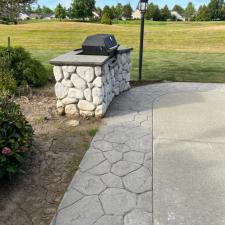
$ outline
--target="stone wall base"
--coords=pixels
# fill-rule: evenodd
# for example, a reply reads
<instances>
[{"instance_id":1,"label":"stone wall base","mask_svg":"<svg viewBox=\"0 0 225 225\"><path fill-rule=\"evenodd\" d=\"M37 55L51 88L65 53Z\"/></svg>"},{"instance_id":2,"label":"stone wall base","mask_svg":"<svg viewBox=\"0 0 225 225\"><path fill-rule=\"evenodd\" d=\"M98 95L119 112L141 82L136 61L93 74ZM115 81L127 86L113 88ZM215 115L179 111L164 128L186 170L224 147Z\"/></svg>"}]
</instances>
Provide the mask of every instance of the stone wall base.
<instances>
[{"instance_id":1,"label":"stone wall base","mask_svg":"<svg viewBox=\"0 0 225 225\"><path fill-rule=\"evenodd\" d=\"M78 115L86 117L103 117L109 105L115 96L118 96L122 92L128 90L130 87L129 80L130 82L131 56L131 52L125 52L117 55L117 59L116 60L113 58L109 60L102 66L73 66L69 65L63 66L54 66L54 75L56 80L55 91L57 98L57 107L59 114L74 115Z\"/></svg>"}]
</instances>

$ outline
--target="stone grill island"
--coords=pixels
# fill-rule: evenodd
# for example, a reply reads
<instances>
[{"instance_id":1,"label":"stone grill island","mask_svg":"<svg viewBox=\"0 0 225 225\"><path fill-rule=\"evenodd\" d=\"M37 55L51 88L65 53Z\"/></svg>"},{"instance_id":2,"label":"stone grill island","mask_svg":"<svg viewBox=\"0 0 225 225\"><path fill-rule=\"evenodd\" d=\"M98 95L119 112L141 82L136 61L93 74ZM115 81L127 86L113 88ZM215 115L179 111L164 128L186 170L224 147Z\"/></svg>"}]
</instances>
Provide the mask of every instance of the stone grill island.
<instances>
[{"instance_id":1,"label":"stone grill island","mask_svg":"<svg viewBox=\"0 0 225 225\"><path fill-rule=\"evenodd\" d=\"M87 55L82 54L82 50L77 50L69 52L50 61L50 64L54 65L54 75L56 80L55 91L57 99L57 109L60 114L75 115L80 115L86 117L103 117L109 105L115 96L117 96L122 92L128 90L130 87L129 80L130 82L131 56L132 49L121 46L119 46L115 56Z\"/></svg>"}]
</instances>

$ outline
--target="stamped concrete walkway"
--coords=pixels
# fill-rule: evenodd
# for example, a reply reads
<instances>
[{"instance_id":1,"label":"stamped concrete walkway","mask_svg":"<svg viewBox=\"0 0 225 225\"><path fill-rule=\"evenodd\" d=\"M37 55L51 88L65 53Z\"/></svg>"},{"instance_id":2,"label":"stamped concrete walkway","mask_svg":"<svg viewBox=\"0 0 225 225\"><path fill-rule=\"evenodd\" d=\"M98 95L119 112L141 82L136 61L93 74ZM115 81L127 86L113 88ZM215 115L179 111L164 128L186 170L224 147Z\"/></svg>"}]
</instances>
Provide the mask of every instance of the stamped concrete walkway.
<instances>
[{"instance_id":1,"label":"stamped concrete walkway","mask_svg":"<svg viewBox=\"0 0 225 225\"><path fill-rule=\"evenodd\" d=\"M215 84L173 83L165 83L163 84L149 85L131 89L114 100L100 130L95 137L89 149L81 163L80 168L74 177L64 197L56 215L52 222L52 225L152 225L154 220L155 225L167 225L171 224L164 221L157 223L153 206L153 195L155 195L153 188L153 178L155 175L153 169L152 157L153 145L153 108L154 102L162 96L172 93L189 92L189 93L210 91L225 92L225 85ZM197 103L203 101L200 94L190 102L186 97L184 104ZM189 225L189 223L176 223L180 225ZM174 101L170 106L181 103ZM199 225L192 223L191 225Z\"/></svg>"}]
</instances>

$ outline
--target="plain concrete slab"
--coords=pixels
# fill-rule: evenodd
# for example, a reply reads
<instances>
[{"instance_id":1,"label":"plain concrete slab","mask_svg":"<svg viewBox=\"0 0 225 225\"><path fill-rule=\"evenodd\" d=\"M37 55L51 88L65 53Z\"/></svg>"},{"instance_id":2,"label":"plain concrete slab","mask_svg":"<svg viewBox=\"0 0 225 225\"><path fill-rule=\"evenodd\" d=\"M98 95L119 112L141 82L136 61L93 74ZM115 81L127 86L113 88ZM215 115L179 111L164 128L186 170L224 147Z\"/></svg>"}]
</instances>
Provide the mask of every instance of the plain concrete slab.
<instances>
[{"instance_id":1,"label":"plain concrete slab","mask_svg":"<svg viewBox=\"0 0 225 225\"><path fill-rule=\"evenodd\" d=\"M168 94L161 97L155 101L154 106L154 138L165 138L169 139L190 140L200 141L215 142L220 142L225 143L225 93L221 92L210 91L208 92L183 92Z\"/></svg>"},{"instance_id":2,"label":"plain concrete slab","mask_svg":"<svg viewBox=\"0 0 225 225\"><path fill-rule=\"evenodd\" d=\"M153 165L153 215L154 225L221 225L225 224L225 127L225 95L221 92L209 91L211 92L198 92L169 94L159 98L154 104L153 123L154 140Z\"/></svg>"},{"instance_id":3,"label":"plain concrete slab","mask_svg":"<svg viewBox=\"0 0 225 225\"><path fill-rule=\"evenodd\" d=\"M154 144L154 160L153 187L154 209L153 213L154 219L154 225L221 225L225 224L225 145L221 144L186 142L170 140L157 140Z\"/></svg>"}]
</instances>

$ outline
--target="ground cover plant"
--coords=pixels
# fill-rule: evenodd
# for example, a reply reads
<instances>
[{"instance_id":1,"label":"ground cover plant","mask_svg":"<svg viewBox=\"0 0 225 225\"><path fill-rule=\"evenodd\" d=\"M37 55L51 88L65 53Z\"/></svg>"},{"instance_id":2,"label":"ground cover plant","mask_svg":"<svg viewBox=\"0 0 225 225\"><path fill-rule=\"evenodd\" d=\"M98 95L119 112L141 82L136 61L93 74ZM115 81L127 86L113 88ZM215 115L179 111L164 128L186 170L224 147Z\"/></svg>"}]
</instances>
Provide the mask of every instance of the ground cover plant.
<instances>
[{"instance_id":1,"label":"ground cover plant","mask_svg":"<svg viewBox=\"0 0 225 225\"><path fill-rule=\"evenodd\" d=\"M156 22L146 21L145 30L144 52L143 75L143 79L153 81L158 80L210 82L225 82L225 77L224 73L225 69L225 38L224 34L225 28L225 22ZM134 80L138 78L138 71L139 27L140 21L136 20L134 21L119 21L111 26L91 23L66 22L50 21L51 22L30 23L10 26L0 25L0 29L1 43L7 43L7 36L10 35L14 46L22 46L28 50L35 58L41 61L48 70L49 75L52 69L48 62L52 58L60 54L76 48L79 48L87 35L98 33L111 33L115 35L119 43L134 48L133 55L133 63L131 75Z\"/></svg>"},{"instance_id":2,"label":"ground cover plant","mask_svg":"<svg viewBox=\"0 0 225 225\"><path fill-rule=\"evenodd\" d=\"M31 126L27 121L23 115L18 105L6 96L0 96L0 178L6 175L10 176L16 173L21 172L21 166L31 146L33 133L33 130Z\"/></svg>"}]
</instances>

